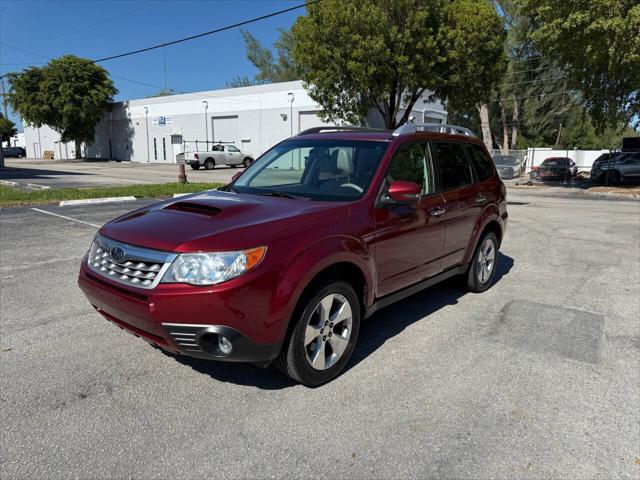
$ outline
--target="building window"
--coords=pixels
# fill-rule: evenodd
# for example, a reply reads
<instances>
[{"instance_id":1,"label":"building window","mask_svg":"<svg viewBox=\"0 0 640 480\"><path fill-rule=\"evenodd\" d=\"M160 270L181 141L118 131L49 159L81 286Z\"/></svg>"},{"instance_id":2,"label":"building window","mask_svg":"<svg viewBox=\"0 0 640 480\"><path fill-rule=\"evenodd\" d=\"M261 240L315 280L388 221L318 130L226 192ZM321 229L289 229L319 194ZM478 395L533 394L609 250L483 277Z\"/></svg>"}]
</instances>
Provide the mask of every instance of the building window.
<instances>
[{"instance_id":1,"label":"building window","mask_svg":"<svg viewBox=\"0 0 640 480\"><path fill-rule=\"evenodd\" d=\"M162 139L163 155L163 160L166 161L166 149L165 138Z\"/></svg>"},{"instance_id":2,"label":"building window","mask_svg":"<svg viewBox=\"0 0 640 480\"><path fill-rule=\"evenodd\" d=\"M153 141L154 147L154 160L158 161L157 160L157 142L155 136Z\"/></svg>"}]
</instances>

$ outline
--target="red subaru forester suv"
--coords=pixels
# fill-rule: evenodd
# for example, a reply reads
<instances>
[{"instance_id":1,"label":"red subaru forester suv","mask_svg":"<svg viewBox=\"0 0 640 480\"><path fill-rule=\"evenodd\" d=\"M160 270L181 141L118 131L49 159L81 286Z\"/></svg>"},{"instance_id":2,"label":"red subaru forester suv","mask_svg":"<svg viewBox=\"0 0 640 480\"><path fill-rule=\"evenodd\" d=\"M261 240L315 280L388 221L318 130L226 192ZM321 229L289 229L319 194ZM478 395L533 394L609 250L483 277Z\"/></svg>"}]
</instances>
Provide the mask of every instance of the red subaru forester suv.
<instances>
[{"instance_id":1,"label":"red subaru forester suv","mask_svg":"<svg viewBox=\"0 0 640 480\"><path fill-rule=\"evenodd\" d=\"M458 274L471 292L482 292L491 286L496 270L497 254L507 223L506 190L483 143L462 127L407 124L394 132L332 127L309 129L272 147L226 187L156 203L112 220L101 228L81 265L78 283L96 310L111 322L165 350L204 359L251 362L265 367L273 361L284 373L311 387L331 380L344 369L356 345L361 321L377 310L444 279Z\"/></svg>"}]
</instances>

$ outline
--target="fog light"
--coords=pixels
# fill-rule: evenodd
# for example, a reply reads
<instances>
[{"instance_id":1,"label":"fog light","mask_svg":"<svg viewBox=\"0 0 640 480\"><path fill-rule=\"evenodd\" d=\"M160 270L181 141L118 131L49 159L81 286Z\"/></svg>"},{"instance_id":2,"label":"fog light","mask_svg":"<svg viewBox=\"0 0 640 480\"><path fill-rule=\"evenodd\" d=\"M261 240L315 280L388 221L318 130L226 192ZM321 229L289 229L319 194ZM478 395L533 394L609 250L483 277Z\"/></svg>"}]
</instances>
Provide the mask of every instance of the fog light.
<instances>
[{"instance_id":1,"label":"fog light","mask_svg":"<svg viewBox=\"0 0 640 480\"><path fill-rule=\"evenodd\" d=\"M218 340L218 346L221 352L226 355L230 354L233 348L231 343L227 337L219 335Z\"/></svg>"}]
</instances>

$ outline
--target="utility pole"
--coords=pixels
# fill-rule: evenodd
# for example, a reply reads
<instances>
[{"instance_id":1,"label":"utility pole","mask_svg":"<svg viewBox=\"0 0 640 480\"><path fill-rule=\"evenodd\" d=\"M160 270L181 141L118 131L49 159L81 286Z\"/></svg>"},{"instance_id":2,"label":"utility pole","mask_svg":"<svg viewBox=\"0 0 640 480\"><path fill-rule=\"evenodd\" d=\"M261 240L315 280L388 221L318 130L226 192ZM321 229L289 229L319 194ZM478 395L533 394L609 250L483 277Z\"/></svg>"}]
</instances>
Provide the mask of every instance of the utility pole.
<instances>
[{"instance_id":1,"label":"utility pole","mask_svg":"<svg viewBox=\"0 0 640 480\"><path fill-rule=\"evenodd\" d=\"M7 95L5 91L4 74L1 78L0 76L1 88L2 98L4 117L8 119L7 104Z\"/></svg>"}]
</instances>

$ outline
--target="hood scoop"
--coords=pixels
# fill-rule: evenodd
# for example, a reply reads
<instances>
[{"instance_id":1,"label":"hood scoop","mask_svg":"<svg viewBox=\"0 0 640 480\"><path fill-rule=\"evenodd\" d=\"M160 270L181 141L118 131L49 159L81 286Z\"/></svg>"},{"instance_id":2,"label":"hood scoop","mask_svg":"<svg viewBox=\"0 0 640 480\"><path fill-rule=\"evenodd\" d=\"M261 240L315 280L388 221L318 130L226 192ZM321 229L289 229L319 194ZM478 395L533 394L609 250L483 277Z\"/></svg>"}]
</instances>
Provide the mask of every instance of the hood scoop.
<instances>
[{"instance_id":1,"label":"hood scoop","mask_svg":"<svg viewBox=\"0 0 640 480\"><path fill-rule=\"evenodd\" d=\"M164 210L169 210L187 212L206 216L213 217L217 215L223 211L219 208L205 203L201 203L189 201L181 201L169 205L164 208Z\"/></svg>"}]
</instances>

